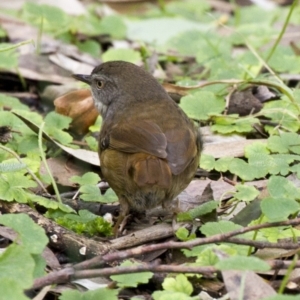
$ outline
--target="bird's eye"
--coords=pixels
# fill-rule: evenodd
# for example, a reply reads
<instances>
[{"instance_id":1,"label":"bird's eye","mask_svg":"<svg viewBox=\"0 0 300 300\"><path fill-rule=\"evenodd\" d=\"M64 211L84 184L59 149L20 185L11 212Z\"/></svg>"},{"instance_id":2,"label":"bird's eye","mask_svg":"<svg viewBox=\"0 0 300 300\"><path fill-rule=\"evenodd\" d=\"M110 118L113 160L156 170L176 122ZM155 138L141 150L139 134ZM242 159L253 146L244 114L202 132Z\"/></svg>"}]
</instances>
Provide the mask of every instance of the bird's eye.
<instances>
[{"instance_id":1,"label":"bird's eye","mask_svg":"<svg viewBox=\"0 0 300 300\"><path fill-rule=\"evenodd\" d=\"M96 85L98 89L102 89L104 85L104 82L102 80L98 80L96 83Z\"/></svg>"}]
</instances>

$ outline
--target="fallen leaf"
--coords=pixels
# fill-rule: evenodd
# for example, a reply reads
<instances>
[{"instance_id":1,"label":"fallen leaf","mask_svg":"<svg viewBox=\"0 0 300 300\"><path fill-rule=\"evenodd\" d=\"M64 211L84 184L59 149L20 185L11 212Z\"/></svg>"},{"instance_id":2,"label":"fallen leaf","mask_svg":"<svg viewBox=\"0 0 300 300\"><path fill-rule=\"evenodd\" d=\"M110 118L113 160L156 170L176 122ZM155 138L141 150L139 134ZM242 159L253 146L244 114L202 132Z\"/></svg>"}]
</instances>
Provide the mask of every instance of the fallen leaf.
<instances>
[{"instance_id":1,"label":"fallen leaf","mask_svg":"<svg viewBox=\"0 0 300 300\"><path fill-rule=\"evenodd\" d=\"M42 137L49 141L55 143L55 144L66 152L81 160L96 166L100 166L100 163L98 153L93 151L82 149L74 149L63 145L57 142L44 132L43 133ZM19 118L34 132L38 134L39 130L39 127L34 123L15 112L12 113L15 115Z\"/></svg>"},{"instance_id":2,"label":"fallen leaf","mask_svg":"<svg viewBox=\"0 0 300 300\"><path fill-rule=\"evenodd\" d=\"M262 278L252 271L226 270L221 271L225 286L231 300L248 299L254 300L258 300L263 299L270 296L276 295L275 290ZM228 255L223 252L217 249L215 252L219 259L222 260L228 258Z\"/></svg>"},{"instance_id":3,"label":"fallen leaf","mask_svg":"<svg viewBox=\"0 0 300 300\"><path fill-rule=\"evenodd\" d=\"M72 118L71 126L71 130L77 134L82 135L86 134L88 131L90 126L94 124L99 114L99 113L94 105L90 90L86 89L82 89L80 90L74 91L64 95L54 100L54 103L56 112L69 117Z\"/></svg>"}]
</instances>

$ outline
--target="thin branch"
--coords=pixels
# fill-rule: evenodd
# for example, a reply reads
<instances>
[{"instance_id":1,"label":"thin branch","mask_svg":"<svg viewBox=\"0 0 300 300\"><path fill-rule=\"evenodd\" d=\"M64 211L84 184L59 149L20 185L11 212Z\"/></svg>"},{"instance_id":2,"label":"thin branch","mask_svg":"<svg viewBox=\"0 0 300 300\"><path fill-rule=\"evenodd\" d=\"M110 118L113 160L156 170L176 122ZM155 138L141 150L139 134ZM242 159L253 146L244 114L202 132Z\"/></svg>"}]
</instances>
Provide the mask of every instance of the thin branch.
<instances>
[{"instance_id":1,"label":"thin branch","mask_svg":"<svg viewBox=\"0 0 300 300\"><path fill-rule=\"evenodd\" d=\"M75 280L86 278L103 277L107 277L113 275L128 274L144 272L165 273L186 273L201 274L210 277L215 273L219 271L214 266L197 266L175 265L164 265L144 264L142 265L123 267L116 267L99 269L77 270L77 271L70 267L59 271L53 272L48 275L41 278L36 279L31 289L38 289L49 285L63 283L70 281ZM267 261L267 262L272 270L287 269L291 267L296 268L300 268L300 261L293 262L278 260Z\"/></svg>"},{"instance_id":2,"label":"thin branch","mask_svg":"<svg viewBox=\"0 0 300 300\"><path fill-rule=\"evenodd\" d=\"M215 267L209 266L201 266L197 267L193 266L173 265L162 265L154 266L150 264L144 264L140 265L124 267L119 267L98 269L86 270L75 271L75 272L71 277L72 280L80 279L85 278L102 277L106 277L114 275L127 274L137 273L144 272L167 273L188 273L201 274L211 276L218 271Z\"/></svg>"},{"instance_id":3,"label":"thin branch","mask_svg":"<svg viewBox=\"0 0 300 300\"><path fill-rule=\"evenodd\" d=\"M286 221L270 223L266 223L247 227L236 230L226 233L220 234L205 238L198 238L190 241L182 242L177 242L171 241L158 244L148 245L144 246L140 246L135 248L113 253L109 253L103 256L97 256L89 260L74 265L75 270L79 270L86 269L104 265L106 263L113 261L141 255L147 253L159 250L172 249L190 249L196 246L222 242L227 242L230 238L244 233L261 229L265 228L285 226L294 226L300 224L300 217L295 219Z\"/></svg>"},{"instance_id":4,"label":"thin branch","mask_svg":"<svg viewBox=\"0 0 300 300\"><path fill-rule=\"evenodd\" d=\"M269 248L284 249L288 250L287 249L291 250L292 249L296 249L300 248L300 244L296 243L284 242L275 243L264 241L257 241L245 239L235 238L231 238L227 240L226 239L226 243L238 244L243 245L250 246L259 249Z\"/></svg>"}]
</instances>

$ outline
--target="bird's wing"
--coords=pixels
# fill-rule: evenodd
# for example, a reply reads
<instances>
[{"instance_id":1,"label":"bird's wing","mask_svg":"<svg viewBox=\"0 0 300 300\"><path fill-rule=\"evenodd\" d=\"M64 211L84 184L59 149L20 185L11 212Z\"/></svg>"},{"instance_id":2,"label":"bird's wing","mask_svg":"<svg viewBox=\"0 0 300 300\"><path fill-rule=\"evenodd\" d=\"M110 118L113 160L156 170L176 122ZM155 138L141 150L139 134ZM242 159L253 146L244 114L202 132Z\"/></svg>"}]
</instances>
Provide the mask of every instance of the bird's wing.
<instances>
[{"instance_id":1,"label":"bird's wing","mask_svg":"<svg viewBox=\"0 0 300 300\"><path fill-rule=\"evenodd\" d=\"M198 151L198 141L199 137L189 128L181 128L179 129L173 129L166 131L165 135L167 139L167 160L173 174L177 175L184 171L185 169L195 157Z\"/></svg>"},{"instance_id":2,"label":"bird's wing","mask_svg":"<svg viewBox=\"0 0 300 300\"><path fill-rule=\"evenodd\" d=\"M108 148L114 149L120 151L130 153L137 153L141 152L156 156L160 158L167 158L167 151L166 153L167 146L167 140L165 135L162 131L159 126L152 122L148 121L135 120L135 122L123 122L114 126L112 126L108 133Z\"/></svg>"},{"instance_id":3,"label":"bird's wing","mask_svg":"<svg viewBox=\"0 0 300 300\"><path fill-rule=\"evenodd\" d=\"M135 123L125 122L111 127L106 138L107 143L106 147L128 153L146 153L161 158L166 159L173 175L177 175L184 171L197 154L197 135L189 128L179 128L169 129L164 133L158 125L152 122L148 121L135 120Z\"/></svg>"}]
</instances>

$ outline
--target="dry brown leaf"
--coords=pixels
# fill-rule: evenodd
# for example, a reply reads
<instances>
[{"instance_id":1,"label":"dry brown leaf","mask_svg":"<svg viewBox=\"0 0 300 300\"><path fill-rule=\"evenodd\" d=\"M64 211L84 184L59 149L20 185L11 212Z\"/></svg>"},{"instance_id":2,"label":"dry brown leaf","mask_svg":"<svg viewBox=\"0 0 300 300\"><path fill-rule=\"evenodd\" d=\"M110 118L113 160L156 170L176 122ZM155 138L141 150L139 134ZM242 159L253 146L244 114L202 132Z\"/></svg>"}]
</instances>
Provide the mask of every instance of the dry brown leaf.
<instances>
[{"instance_id":1,"label":"dry brown leaf","mask_svg":"<svg viewBox=\"0 0 300 300\"><path fill-rule=\"evenodd\" d=\"M57 113L67 116L72 118L71 126L71 130L77 134L82 135L86 134L88 131L90 126L94 124L99 114L97 110L94 105L90 90L86 89L82 89L80 90L74 91L64 95L54 100L55 109Z\"/></svg>"},{"instance_id":2,"label":"dry brown leaf","mask_svg":"<svg viewBox=\"0 0 300 300\"><path fill-rule=\"evenodd\" d=\"M95 66L77 60L69 57L65 54L61 53L54 53L56 54L49 55L49 60L58 66L72 73L83 74L90 74Z\"/></svg>"},{"instance_id":3,"label":"dry brown leaf","mask_svg":"<svg viewBox=\"0 0 300 300\"><path fill-rule=\"evenodd\" d=\"M72 157L61 156L59 157L51 158L47 159L47 163L56 182L61 185L66 186L74 187L77 185L70 181L71 176L81 176L85 173L91 170L90 166L79 162L78 160L72 158ZM42 162L40 169L40 174L48 174L43 163Z\"/></svg>"},{"instance_id":4,"label":"dry brown leaf","mask_svg":"<svg viewBox=\"0 0 300 300\"><path fill-rule=\"evenodd\" d=\"M249 145L250 145L255 142L260 142L265 143L268 141L265 139L249 139L247 140L239 140L235 141L225 142L212 143L204 144L204 148L203 153L206 154L211 155L215 158L228 157L243 157L245 153L244 152L244 148Z\"/></svg>"},{"instance_id":5,"label":"dry brown leaf","mask_svg":"<svg viewBox=\"0 0 300 300\"><path fill-rule=\"evenodd\" d=\"M253 271L227 270L221 271L225 286L231 300L247 299L252 300L258 300L266 298L271 296L276 295L276 291L262 278ZM220 260L226 259L229 256L225 252L215 249L215 253Z\"/></svg>"},{"instance_id":6,"label":"dry brown leaf","mask_svg":"<svg viewBox=\"0 0 300 300\"><path fill-rule=\"evenodd\" d=\"M271 296L276 295L275 290L266 282L259 276L255 273L251 271L234 271L231 270L227 271L222 271L222 274L227 291L231 300L247 299L256 300L260 300Z\"/></svg>"}]
</instances>

